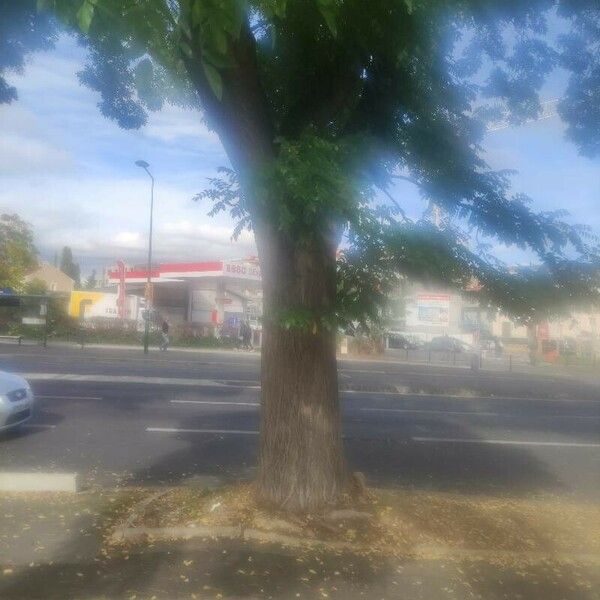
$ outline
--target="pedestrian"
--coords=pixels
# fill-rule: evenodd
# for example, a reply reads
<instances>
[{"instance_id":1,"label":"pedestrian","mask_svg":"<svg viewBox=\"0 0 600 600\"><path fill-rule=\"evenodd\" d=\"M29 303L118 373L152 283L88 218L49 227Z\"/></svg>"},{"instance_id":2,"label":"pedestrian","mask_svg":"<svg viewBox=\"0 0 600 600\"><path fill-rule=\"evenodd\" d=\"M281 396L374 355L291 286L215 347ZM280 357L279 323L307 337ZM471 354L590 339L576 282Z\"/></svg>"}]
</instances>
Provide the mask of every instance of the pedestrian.
<instances>
[{"instance_id":1,"label":"pedestrian","mask_svg":"<svg viewBox=\"0 0 600 600\"><path fill-rule=\"evenodd\" d=\"M244 321L242 325L242 336L243 348L248 350L252 350L252 344L251 340L252 334L252 330L250 326L248 321Z\"/></svg>"},{"instance_id":2,"label":"pedestrian","mask_svg":"<svg viewBox=\"0 0 600 600\"><path fill-rule=\"evenodd\" d=\"M160 351L167 351L170 342L169 335L169 324L164 319L161 328L161 336Z\"/></svg>"},{"instance_id":3,"label":"pedestrian","mask_svg":"<svg viewBox=\"0 0 600 600\"><path fill-rule=\"evenodd\" d=\"M538 361L538 341L536 337L530 335L529 344L529 361L531 366L536 366Z\"/></svg>"}]
</instances>

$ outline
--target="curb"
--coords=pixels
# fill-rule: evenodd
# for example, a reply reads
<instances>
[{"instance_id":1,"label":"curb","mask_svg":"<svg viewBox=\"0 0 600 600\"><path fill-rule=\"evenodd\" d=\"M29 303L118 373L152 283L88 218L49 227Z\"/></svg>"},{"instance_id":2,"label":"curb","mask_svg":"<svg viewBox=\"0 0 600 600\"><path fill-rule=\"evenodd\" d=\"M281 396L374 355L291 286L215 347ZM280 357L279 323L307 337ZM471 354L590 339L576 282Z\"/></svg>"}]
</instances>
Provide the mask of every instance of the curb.
<instances>
[{"instance_id":1,"label":"curb","mask_svg":"<svg viewBox=\"0 0 600 600\"><path fill-rule=\"evenodd\" d=\"M241 525L198 525L194 526L146 527L134 527L122 526L117 528L110 537L112 543L117 544L127 543L136 544L148 542L199 539L227 539L264 544L278 544L288 548L301 548L320 547L335 551L362 552L361 548L351 542L296 537L271 531L265 531L254 528L245 528ZM557 551L499 550L468 548L438 545L419 545L404 549L404 553L411 556L415 559L427 561L450 560L485 561L489 562L502 561L541 563L553 560L568 563L575 562L593 565L600 565L600 554Z\"/></svg>"},{"instance_id":2,"label":"curb","mask_svg":"<svg viewBox=\"0 0 600 600\"><path fill-rule=\"evenodd\" d=\"M80 488L78 478L76 473L52 473L0 472L0 492L64 492L77 493Z\"/></svg>"},{"instance_id":3,"label":"curb","mask_svg":"<svg viewBox=\"0 0 600 600\"><path fill-rule=\"evenodd\" d=\"M271 543L293 548L304 548L317 546L339 551L349 551L356 550L356 545L350 542L338 541L329 541L310 538L300 538L271 531L265 531L253 528L246 528L242 525L199 525L194 526L146 527L132 527L122 526L117 528L110 537L111 541L116 544L123 543L141 543L148 540L155 541L188 540L197 538L206 539L217 539L222 538L236 540L243 542L257 542L261 544Z\"/></svg>"}]
</instances>

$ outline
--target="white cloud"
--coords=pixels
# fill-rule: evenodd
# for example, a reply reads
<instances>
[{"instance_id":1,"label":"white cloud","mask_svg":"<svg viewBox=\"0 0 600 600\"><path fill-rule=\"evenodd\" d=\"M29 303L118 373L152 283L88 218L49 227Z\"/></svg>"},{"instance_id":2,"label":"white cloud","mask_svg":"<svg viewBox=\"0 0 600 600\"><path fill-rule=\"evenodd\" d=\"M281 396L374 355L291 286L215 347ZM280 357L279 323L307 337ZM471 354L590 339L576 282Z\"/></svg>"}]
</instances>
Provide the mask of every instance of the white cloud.
<instances>
[{"instance_id":1,"label":"white cloud","mask_svg":"<svg viewBox=\"0 0 600 600\"><path fill-rule=\"evenodd\" d=\"M39 176L40 177L6 179L0 190L0 208L17 212L33 226L37 245L46 257L50 257L64 245L71 246L76 257L85 265L88 260L110 266L120 257L131 263L144 262L147 250L149 213L148 208L148 184L144 178L116 178L112 180L89 177L82 178ZM206 210L193 202L188 191L172 185L159 184L156 189L154 220L154 255L156 261L185 261L240 257L256 253L253 237L249 232L244 232L236 243L231 240L233 225L226 217L212 219L206 216Z\"/></svg>"},{"instance_id":2,"label":"white cloud","mask_svg":"<svg viewBox=\"0 0 600 600\"><path fill-rule=\"evenodd\" d=\"M74 164L71 156L68 152L43 141L10 134L3 136L0 145L0 174L27 174L33 171L60 171L71 168Z\"/></svg>"},{"instance_id":3,"label":"white cloud","mask_svg":"<svg viewBox=\"0 0 600 600\"><path fill-rule=\"evenodd\" d=\"M142 237L140 232L127 231L117 232L112 239L112 245L116 247L125 248L138 249L143 248L143 244Z\"/></svg>"},{"instance_id":4,"label":"white cloud","mask_svg":"<svg viewBox=\"0 0 600 600\"><path fill-rule=\"evenodd\" d=\"M220 142L218 136L204 125L202 115L199 111L185 109L168 104L166 104L160 112L150 114L148 124L140 131L146 136L160 140L167 143L171 143L180 141L184 138L190 138L198 142L212 144L220 146Z\"/></svg>"},{"instance_id":5,"label":"white cloud","mask_svg":"<svg viewBox=\"0 0 600 600\"><path fill-rule=\"evenodd\" d=\"M59 145L53 142L35 115L17 103L8 105L0 105L0 121L2 132L0 140L0 175L12 176L22 174L30 174L34 172L52 172L72 169L75 163L70 153Z\"/></svg>"}]
</instances>

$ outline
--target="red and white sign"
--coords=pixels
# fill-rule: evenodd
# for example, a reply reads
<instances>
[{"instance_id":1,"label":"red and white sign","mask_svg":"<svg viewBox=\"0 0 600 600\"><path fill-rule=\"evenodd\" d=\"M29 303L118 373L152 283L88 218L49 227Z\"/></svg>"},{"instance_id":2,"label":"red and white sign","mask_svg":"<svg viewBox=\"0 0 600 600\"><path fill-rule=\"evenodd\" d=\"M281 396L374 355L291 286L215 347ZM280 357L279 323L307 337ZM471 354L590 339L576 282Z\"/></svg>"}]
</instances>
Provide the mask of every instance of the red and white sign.
<instances>
[{"instance_id":1,"label":"red and white sign","mask_svg":"<svg viewBox=\"0 0 600 600\"><path fill-rule=\"evenodd\" d=\"M172 279L180 280L207 277L227 277L257 281L261 279L260 269L254 260L239 260L237 261L215 261L192 263L165 263L153 268L150 275L153 282ZM143 283L147 281L148 275L147 268L134 269L125 269L124 277L127 282L134 283ZM122 280L118 262L117 269L108 272L109 281L118 283Z\"/></svg>"}]
</instances>

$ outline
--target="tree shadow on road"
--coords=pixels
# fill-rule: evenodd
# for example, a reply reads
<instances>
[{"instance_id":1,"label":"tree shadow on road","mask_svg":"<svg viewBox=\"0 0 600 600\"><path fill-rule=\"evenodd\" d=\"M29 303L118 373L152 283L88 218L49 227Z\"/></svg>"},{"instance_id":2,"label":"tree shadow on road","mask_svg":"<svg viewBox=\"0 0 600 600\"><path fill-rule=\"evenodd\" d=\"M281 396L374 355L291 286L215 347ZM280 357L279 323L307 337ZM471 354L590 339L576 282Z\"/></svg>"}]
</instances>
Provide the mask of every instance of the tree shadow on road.
<instances>
[{"instance_id":1,"label":"tree shadow on road","mask_svg":"<svg viewBox=\"0 0 600 600\"><path fill-rule=\"evenodd\" d=\"M413 430L405 426L395 436L385 437L376 435L364 436L353 434L350 426L345 441L346 454L351 470L364 472L370 484L381 486L405 486L434 490L456 490L466 493L496 493L515 494L545 492L565 492L565 486L527 449L521 447L479 444L420 443L412 441ZM187 445L134 472L129 482L133 485L155 481L177 484L194 474L219 476L228 481L248 478L256 467L258 439L256 435L199 433L156 433L152 435L174 435ZM257 431L258 427L258 415L247 410L229 410L227 414L225 427L223 414L218 411L180 417L175 429L220 429ZM478 440L477 436L467 427L452 423L452 437Z\"/></svg>"}]
</instances>

